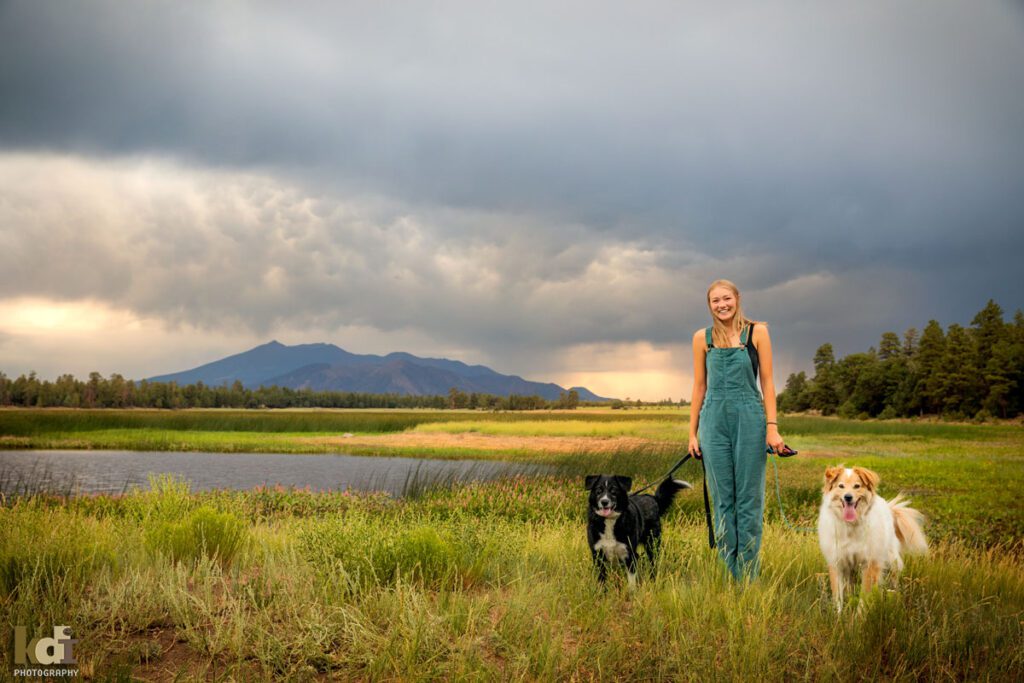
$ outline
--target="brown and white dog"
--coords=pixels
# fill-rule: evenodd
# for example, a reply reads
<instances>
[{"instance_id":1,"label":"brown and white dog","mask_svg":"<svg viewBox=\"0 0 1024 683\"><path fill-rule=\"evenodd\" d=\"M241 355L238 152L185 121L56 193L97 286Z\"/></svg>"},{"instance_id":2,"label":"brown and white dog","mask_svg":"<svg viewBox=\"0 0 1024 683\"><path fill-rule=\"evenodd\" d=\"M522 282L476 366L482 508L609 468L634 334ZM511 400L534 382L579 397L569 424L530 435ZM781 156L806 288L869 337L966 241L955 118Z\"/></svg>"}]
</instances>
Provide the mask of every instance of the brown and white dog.
<instances>
[{"instance_id":1,"label":"brown and white dog","mask_svg":"<svg viewBox=\"0 0 1024 683\"><path fill-rule=\"evenodd\" d=\"M876 473L864 467L827 467L818 524L819 544L828 565L833 598L838 612L842 611L844 592L853 585L859 571L861 577L863 594L872 589L887 572L898 573L903 567L901 551L910 554L926 554L928 547L921 525L922 515L899 496L888 502L876 493L880 478Z\"/></svg>"}]
</instances>

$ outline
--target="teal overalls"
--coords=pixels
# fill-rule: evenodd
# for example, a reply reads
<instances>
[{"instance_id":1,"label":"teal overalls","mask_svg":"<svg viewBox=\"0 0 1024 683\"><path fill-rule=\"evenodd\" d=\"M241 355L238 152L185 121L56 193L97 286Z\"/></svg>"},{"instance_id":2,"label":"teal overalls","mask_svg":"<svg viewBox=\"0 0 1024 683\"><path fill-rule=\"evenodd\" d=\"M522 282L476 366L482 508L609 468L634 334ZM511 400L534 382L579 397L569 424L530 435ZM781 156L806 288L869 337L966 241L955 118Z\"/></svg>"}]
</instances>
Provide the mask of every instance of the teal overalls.
<instances>
[{"instance_id":1,"label":"teal overalls","mask_svg":"<svg viewBox=\"0 0 1024 683\"><path fill-rule=\"evenodd\" d=\"M717 348L713 347L711 327L706 329L707 356L706 361L707 389L699 417L699 434L707 481L713 499L716 543L720 554L732 576L737 579L757 577L759 567L758 558L762 534L766 464L766 419L761 395L757 388L751 359L748 354L747 341L752 326L748 325L741 335L741 347Z\"/></svg>"}]
</instances>

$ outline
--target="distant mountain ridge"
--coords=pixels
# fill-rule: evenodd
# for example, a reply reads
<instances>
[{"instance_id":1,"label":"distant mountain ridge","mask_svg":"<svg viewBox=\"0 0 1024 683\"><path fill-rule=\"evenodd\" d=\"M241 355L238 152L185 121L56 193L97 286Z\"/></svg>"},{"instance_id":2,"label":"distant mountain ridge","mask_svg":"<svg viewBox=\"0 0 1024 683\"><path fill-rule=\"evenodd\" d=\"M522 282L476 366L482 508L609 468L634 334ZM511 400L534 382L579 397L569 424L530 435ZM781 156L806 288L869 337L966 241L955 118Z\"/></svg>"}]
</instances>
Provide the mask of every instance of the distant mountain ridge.
<instances>
[{"instance_id":1,"label":"distant mountain ridge","mask_svg":"<svg viewBox=\"0 0 1024 683\"><path fill-rule=\"evenodd\" d=\"M287 346L276 341L188 370L148 378L152 382L175 382L181 385L200 382L214 386L241 381L246 388L275 385L295 389L405 395L444 395L453 387L468 393L474 392L505 396L512 394L541 396L547 400L557 400L567 390L556 384L530 381L517 376L503 375L483 365L471 365L450 359L422 358L403 352L394 352L385 356L352 353L332 344L321 343ZM582 387L572 387L583 401L610 401Z\"/></svg>"}]
</instances>

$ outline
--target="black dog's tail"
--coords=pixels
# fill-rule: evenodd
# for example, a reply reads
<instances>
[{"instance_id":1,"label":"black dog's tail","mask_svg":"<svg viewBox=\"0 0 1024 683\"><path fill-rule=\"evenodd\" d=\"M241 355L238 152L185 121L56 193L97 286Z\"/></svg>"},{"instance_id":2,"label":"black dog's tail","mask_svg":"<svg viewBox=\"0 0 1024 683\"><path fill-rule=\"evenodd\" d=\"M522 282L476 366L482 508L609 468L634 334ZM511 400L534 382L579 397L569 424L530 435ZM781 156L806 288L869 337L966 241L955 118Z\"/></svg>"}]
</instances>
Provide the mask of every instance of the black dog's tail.
<instances>
[{"instance_id":1,"label":"black dog's tail","mask_svg":"<svg viewBox=\"0 0 1024 683\"><path fill-rule=\"evenodd\" d=\"M659 514L664 514L670 507L677 493L682 490L692 488L688 482L676 479L666 478L658 487L654 495L656 501L659 509Z\"/></svg>"}]
</instances>

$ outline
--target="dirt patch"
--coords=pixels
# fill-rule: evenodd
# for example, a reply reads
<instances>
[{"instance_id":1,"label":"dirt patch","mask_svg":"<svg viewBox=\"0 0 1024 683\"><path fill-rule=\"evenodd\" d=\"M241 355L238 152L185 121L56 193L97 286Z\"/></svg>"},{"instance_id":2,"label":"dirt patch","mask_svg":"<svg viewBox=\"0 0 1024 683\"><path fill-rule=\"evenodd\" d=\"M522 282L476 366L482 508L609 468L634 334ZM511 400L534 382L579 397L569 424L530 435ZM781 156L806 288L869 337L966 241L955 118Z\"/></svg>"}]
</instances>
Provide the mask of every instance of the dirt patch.
<instances>
[{"instance_id":1,"label":"dirt patch","mask_svg":"<svg viewBox=\"0 0 1024 683\"><path fill-rule=\"evenodd\" d=\"M255 662L245 660L227 661L224 657L212 658L196 651L172 628L158 629L132 637L129 651L136 663L131 667L131 680L149 683L169 683L183 680L194 681L253 680L263 678ZM142 656L137 655L141 650Z\"/></svg>"},{"instance_id":2,"label":"dirt patch","mask_svg":"<svg viewBox=\"0 0 1024 683\"><path fill-rule=\"evenodd\" d=\"M192 680L208 679L210 659L196 652L178 638L173 628L155 630L131 638L129 648L137 662L132 671L132 680L159 682L182 680L183 675Z\"/></svg>"},{"instance_id":3,"label":"dirt patch","mask_svg":"<svg viewBox=\"0 0 1024 683\"><path fill-rule=\"evenodd\" d=\"M680 446L676 443L633 437L581 437L489 435L473 433L430 433L403 432L388 434L306 438L298 439L302 442L335 446L342 450L347 446L393 448L413 448L436 449L455 448L485 451L532 451L554 453L595 452L605 453L642 448Z\"/></svg>"}]
</instances>

